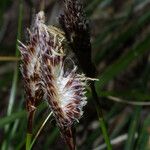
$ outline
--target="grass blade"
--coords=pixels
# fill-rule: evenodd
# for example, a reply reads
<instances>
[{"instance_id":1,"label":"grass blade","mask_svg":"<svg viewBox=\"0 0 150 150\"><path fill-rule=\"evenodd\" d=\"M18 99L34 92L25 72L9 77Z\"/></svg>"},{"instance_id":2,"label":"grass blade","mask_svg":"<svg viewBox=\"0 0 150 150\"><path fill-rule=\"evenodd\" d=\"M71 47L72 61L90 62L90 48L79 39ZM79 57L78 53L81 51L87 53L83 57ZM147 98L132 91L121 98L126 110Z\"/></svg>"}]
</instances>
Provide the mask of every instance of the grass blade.
<instances>
[{"instance_id":1,"label":"grass blade","mask_svg":"<svg viewBox=\"0 0 150 150\"><path fill-rule=\"evenodd\" d=\"M119 34L119 36L110 43L109 44L106 48L102 50L95 55L95 59L94 59L96 64L98 64L103 58L104 60L104 56L110 52L114 53L114 52L117 48L118 47L123 43L124 43L130 39L130 38L134 37L137 33L150 19L150 12L147 12L149 13L145 13L138 21L136 21L129 26L126 30ZM135 25L136 23L136 27Z\"/></svg>"},{"instance_id":2,"label":"grass blade","mask_svg":"<svg viewBox=\"0 0 150 150\"><path fill-rule=\"evenodd\" d=\"M130 127L129 126L128 138L125 145L125 150L134 150L135 138L135 134L137 130L137 128L139 124L139 116L141 111L141 107L137 107L135 111L134 110L133 118L132 116Z\"/></svg>"},{"instance_id":3,"label":"grass blade","mask_svg":"<svg viewBox=\"0 0 150 150\"><path fill-rule=\"evenodd\" d=\"M99 91L101 91L102 87L109 81L112 79L122 71L127 68L130 63L134 60L141 56L148 50L149 50L150 44L150 35L148 35L145 39L134 48L130 50L127 54L121 57L115 62L111 65L98 77L99 79L99 81L95 83L97 92L99 95L100 97Z\"/></svg>"},{"instance_id":4,"label":"grass blade","mask_svg":"<svg viewBox=\"0 0 150 150\"><path fill-rule=\"evenodd\" d=\"M150 147L150 145L148 143L149 137L149 133L146 131L149 129L150 125L150 115L148 115L144 122L143 127L142 126L141 130L138 140L136 147L136 150L148 150Z\"/></svg>"},{"instance_id":5,"label":"grass blade","mask_svg":"<svg viewBox=\"0 0 150 150\"><path fill-rule=\"evenodd\" d=\"M17 119L22 118L26 116L26 112L27 111L23 110L21 111L20 111L16 113L11 114L10 116L6 116L6 117L0 119L0 128L3 128L4 126L13 122Z\"/></svg>"},{"instance_id":6,"label":"grass blade","mask_svg":"<svg viewBox=\"0 0 150 150\"><path fill-rule=\"evenodd\" d=\"M25 149L27 150L31 150L37 138L45 125L49 119L52 115L52 112L50 113L49 114L44 121L41 126L34 138L31 144L30 145L29 149ZM27 133L27 137L28 139L28 135ZM27 141L28 143L28 140ZM28 146L28 145L27 144L27 146Z\"/></svg>"},{"instance_id":7,"label":"grass blade","mask_svg":"<svg viewBox=\"0 0 150 150\"><path fill-rule=\"evenodd\" d=\"M17 64L14 72L13 79L12 87L11 89L13 90L11 90L9 102L7 111L7 115L10 115L12 111L14 103L16 92L18 77L18 66ZM20 2L19 13L18 26L18 30L17 39L20 39L21 37L22 20L22 16L23 10L22 2ZM18 42L16 42L16 56L17 58L19 54L18 47Z\"/></svg>"},{"instance_id":8,"label":"grass blade","mask_svg":"<svg viewBox=\"0 0 150 150\"><path fill-rule=\"evenodd\" d=\"M16 64L16 65L13 76L13 80L11 90L9 101L7 111L7 116L9 116L12 112L12 111L14 104L16 92L18 77L18 64ZM22 22L23 8L22 1L20 0L19 11L18 27L17 35L16 46L16 57L20 56L19 55L18 47L18 43L17 40L21 38L21 34ZM6 143L10 141L6 139L5 139L3 143L2 148L3 149L5 150L7 146L11 144ZM9 125L10 124L6 125L5 129L5 133L7 133L9 130Z\"/></svg>"}]
</instances>

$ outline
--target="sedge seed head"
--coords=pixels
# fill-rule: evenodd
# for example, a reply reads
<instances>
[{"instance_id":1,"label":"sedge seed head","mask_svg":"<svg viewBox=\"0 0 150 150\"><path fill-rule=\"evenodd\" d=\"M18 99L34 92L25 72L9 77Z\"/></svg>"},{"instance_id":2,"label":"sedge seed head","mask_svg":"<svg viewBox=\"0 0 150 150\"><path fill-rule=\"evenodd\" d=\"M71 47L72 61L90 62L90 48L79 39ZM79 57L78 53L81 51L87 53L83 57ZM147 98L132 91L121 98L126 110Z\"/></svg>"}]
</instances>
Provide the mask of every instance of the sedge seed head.
<instances>
[{"instance_id":1,"label":"sedge seed head","mask_svg":"<svg viewBox=\"0 0 150 150\"><path fill-rule=\"evenodd\" d=\"M46 98L57 122L58 126L62 127L61 128L70 126L75 122L73 121L78 121L81 117L83 113L83 108L86 104L85 88L86 86L86 78L84 74L78 74L77 72L78 68L74 64L72 59L66 59L68 58L67 54L68 48L64 32L58 28L53 26L48 26L44 29L46 29L48 34L46 34L45 39L49 39L45 44L47 48L46 47L47 50L42 53L41 60L41 77L43 84L44 93L46 93ZM68 67L70 63L73 63L72 68Z\"/></svg>"},{"instance_id":2,"label":"sedge seed head","mask_svg":"<svg viewBox=\"0 0 150 150\"><path fill-rule=\"evenodd\" d=\"M44 46L45 48L45 39L43 38L46 33L47 35L47 31L44 23L44 14L45 13L41 12L40 13L36 15L33 27L32 26L31 32L28 28L29 38L29 40L26 45L19 41L19 49L21 53L22 64L21 65L21 70L23 78L25 91L26 95L26 101L27 109L29 112L34 110L37 106L38 104L41 100L43 96L42 84L41 79L40 71L41 65L41 55L42 51L45 51Z\"/></svg>"},{"instance_id":3,"label":"sedge seed head","mask_svg":"<svg viewBox=\"0 0 150 150\"><path fill-rule=\"evenodd\" d=\"M20 47L19 47L22 57L22 62L21 69L24 81L24 83L27 99L27 103L30 107L27 109L31 109L31 105L32 107L36 107L37 101L43 98L43 93L45 93L46 98L55 118L57 123L60 128L64 128L69 127L76 121L80 119L83 113L83 108L86 104L85 88L87 79L84 74L77 74L77 66L73 64L73 68L68 68L67 65L73 62L70 57L70 61L67 61L67 46L64 46L67 44L64 32L57 28L53 26L47 26L45 23L45 17L43 12L39 12L36 16L32 29L29 33L29 41L27 45L20 42Z\"/></svg>"}]
</instances>

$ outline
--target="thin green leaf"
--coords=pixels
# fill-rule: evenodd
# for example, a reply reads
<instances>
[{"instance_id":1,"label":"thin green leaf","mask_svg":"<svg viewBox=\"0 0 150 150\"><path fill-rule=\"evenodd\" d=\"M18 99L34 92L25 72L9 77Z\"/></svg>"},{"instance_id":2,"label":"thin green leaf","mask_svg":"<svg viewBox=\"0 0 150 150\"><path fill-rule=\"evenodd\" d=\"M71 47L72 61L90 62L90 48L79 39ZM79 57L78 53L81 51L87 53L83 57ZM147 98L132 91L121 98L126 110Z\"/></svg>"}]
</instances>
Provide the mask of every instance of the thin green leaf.
<instances>
[{"instance_id":1,"label":"thin green leaf","mask_svg":"<svg viewBox=\"0 0 150 150\"><path fill-rule=\"evenodd\" d=\"M26 116L26 111L24 110L21 111L16 113L11 114L10 116L6 116L6 117L0 119L0 128L3 128L4 126L13 122L17 119L22 118Z\"/></svg>"},{"instance_id":2,"label":"thin green leaf","mask_svg":"<svg viewBox=\"0 0 150 150\"><path fill-rule=\"evenodd\" d=\"M117 49L117 47L128 40L129 38L134 37L137 33L150 19L150 12L149 12L147 13L146 13L141 17L137 20L133 22L135 23L131 22L133 23L126 29L121 33L119 35L117 38L112 40L111 43L109 43L107 47L99 52L97 53L96 54L94 59L96 64L98 64L104 57L104 56L110 52L114 53L115 49ZM135 25L136 23L136 27Z\"/></svg>"},{"instance_id":3,"label":"thin green leaf","mask_svg":"<svg viewBox=\"0 0 150 150\"><path fill-rule=\"evenodd\" d=\"M148 150L149 147L150 149L149 145L150 146L148 143L149 137L148 129L150 126L150 115L148 116L147 117L145 120L141 129L141 131L139 135L138 141L136 146L136 150Z\"/></svg>"},{"instance_id":4,"label":"thin green leaf","mask_svg":"<svg viewBox=\"0 0 150 150\"><path fill-rule=\"evenodd\" d=\"M150 35L148 35L145 39L134 48L130 50L127 54L122 56L115 62L111 65L99 76L98 77L99 81L97 82L95 82L97 92L99 95L100 97L99 91L101 91L102 87L111 80L122 71L127 68L130 63L134 60L141 56L148 50L149 50L150 44Z\"/></svg>"},{"instance_id":5,"label":"thin green leaf","mask_svg":"<svg viewBox=\"0 0 150 150\"><path fill-rule=\"evenodd\" d=\"M137 131L137 129L139 125L139 116L141 111L141 107L136 107L138 108L134 108L136 109L133 114L133 116L131 120L131 123L129 127L128 138L125 145L125 150L134 150L135 138L135 134Z\"/></svg>"}]
</instances>

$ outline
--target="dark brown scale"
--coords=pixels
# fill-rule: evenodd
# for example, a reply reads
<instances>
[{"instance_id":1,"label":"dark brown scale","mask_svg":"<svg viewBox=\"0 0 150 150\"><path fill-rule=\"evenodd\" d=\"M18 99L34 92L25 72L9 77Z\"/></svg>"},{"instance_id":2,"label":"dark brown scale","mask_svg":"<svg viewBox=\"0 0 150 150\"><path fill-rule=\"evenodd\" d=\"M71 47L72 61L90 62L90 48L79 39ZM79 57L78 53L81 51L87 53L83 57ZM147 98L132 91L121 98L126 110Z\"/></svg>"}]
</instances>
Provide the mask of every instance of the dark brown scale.
<instances>
[{"instance_id":1,"label":"dark brown scale","mask_svg":"<svg viewBox=\"0 0 150 150\"><path fill-rule=\"evenodd\" d=\"M80 118L80 113L75 111L74 112L74 117L76 118Z\"/></svg>"},{"instance_id":2,"label":"dark brown scale","mask_svg":"<svg viewBox=\"0 0 150 150\"><path fill-rule=\"evenodd\" d=\"M46 88L51 91L52 89L52 84L51 80L45 80L48 78L45 78L44 84L49 87Z\"/></svg>"},{"instance_id":3,"label":"dark brown scale","mask_svg":"<svg viewBox=\"0 0 150 150\"><path fill-rule=\"evenodd\" d=\"M73 107L72 104L70 104L65 107L68 108L70 110L74 109L74 105Z\"/></svg>"},{"instance_id":4,"label":"dark brown scale","mask_svg":"<svg viewBox=\"0 0 150 150\"><path fill-rule=\"evenodd\" d=\"M61 61L61 57L59 55L57 58L57 64Z\"/></svg>"},{"instance_id":5,"label":"dark brown scale","mask_svg":"<svg viewBox=\"0 0 150 150\"><path fill-rule=\"evenodd\" d=\"M76 104L80 104L80 100L74 100L73 102Z\"/></svg>"},{"instance_id":6,"label":"dark brown scale","mask_svg":"<svg viewBox=\"0 0 150 150\"><path fill-rule=\"evenodd\" d=\"M58 105L58 103L57 102L53 100L52 102L55 107L59 106Z\"/></svg>"},{"instance_id":7,"label":"dark brown scale","mask_svg":"<svg viewBox=\"0 0 150 150\"><path fill-rule=\"evenodd\" d=\"M30 80L28 77L23 78L26 79L24 81L26 85L29 84Z\"/></svg>"},{"instance_id":8,"label":"dark brown scale","mask_svg":"<svg viewBox=\"0 0 150 150\"><path fill-rule=\"evenodd\" d=\"M54 66L56 66L59 62L59 57L55 57L54 60Z\"/></svg>"},{"instance_id":9,"label":"dark brown scale","mask_svg":"<svg viewBox=\"0 0 150 150\"><path fill-rule=\"evenodd\" d=\"M73 116L73 112L69 111L68 110L67 115L72 116Z\"/></svg>"},{"instance_id":10,"label":"dark brown scale","mask_svg":"<svg viewBox=\"0 0 150 150\"><path fill-rule=\"evenodd\" d=\"M62 112L61 108L59 107L58 106L56 110L59 112Z\"/></svg>"},{"instance_id":11,"label":"dark brown scale","mask_svg":"<svg viewBox=\"0 0 150 150\"><path fill-rule=\"evenodd\" d=\"M32 46L30 47L29 48L29 49L31 52L32 53L36 52L35 51L34 47Z\"/></svg>"},{"instance_id":12,"label":"dark brown scale","mask_svg":"<svg viewBox=\"0 0 150 150\"><path fill-rule=\"evenodd\" d=\"M37 43L38 38L37 40L37 35L34 34L31 38L31 43L34 42L32 43Z\"/></svg>"},{"instance_id":13,"label":"dark brown scale","mask_svg":"<svg viewBox=\"0 0 150 150\"><path fill-rule=\"evenodd\" d=\"M52 86L48 88L49 90L50 96L51 94L54 98L56 95L54 87L53 88Z\"/></svg>"},{"instance_id":14,"label":"dark brown scale","mask_svg":"<svg viewBox=\"0 0 150 150\"><path fill-rule=\"evenodd\" d=\"M66 118L61 118L62 121L60 122L62 123L64 127L68 124L69 124L70 121Z\"/></svg>"},{"instance_id":15,"label":"dark brown scale","mask_svg":"<svg viewBox=\"0 0 150 150\"><path fill-rule=\"evenodd\" d=\"M25 91L28 96L31 97L31 91L27 86L23 86L25 87Z\"/></svg>"},{"instance_id":16,"label":"dark brown scale","mask_svg":"<svg viewBox=\"0 0 150 150\"><path fill-rule=\"evenodd\" d=\"M73 82L73 80L69 80L66 84L64 88L67 88L71 86Z\"/></svg>"},{"instance_id":17,"label":"dark brown scale","mask_svg":"<svg viewBox=\"0 0 150 150\"><path fill-rule=\"evenodd\" d=\"M77 85L73 86L74 89L78 89L84 87L81 85Z\"/></svg>"},{"instance_id":18,"label":"dark brown scale","mask_svg":"<svg viewBox=\"0 0 150 150\"><path fill-rule=\"evenodd\" d=\"M43 95L43 93L42 89L39 88L35 93L35 96L37 100L41 99Z\"/></svg>"},{"instance_id":19,"label":"dark brown scale","mask_svg":"<svg viewBox=\"0 0 150 150\"><path fill-rule=\"evenodd\" d=\"M29 58L28 60L26 59L23 60L24 64L25 64L27 65L23 67L25 67L29 65L30 61L29 63ZM27 70L26 74L27 72L28 74L28 69L26 67Z\"/></svg>"},{"instance_id":20,"label":"dark brown scale","mask_svg":"<svg viewBox=\"0 0 150 150\"><path fill-rule=\"evenodd\" d=\"M82 98L83 94L83 91L81 92L82 91L77 91L76 90L75 95L81 96Z\"/></svg>"},{"instance_id":21,"label":"dark brown scale","mask_svg":"<svg viewBox=\"0 0 150 150\"><path fill-rule=\"evenodd\" d=\"M40 78L39 79L39 74L38 74L34 72L34 74L30 76L30 80L34 82L38 82Z\"/></svg>"},{"instance_id":22,"label":"dark brown scale","mask_svg":"<svg viewBox=\"0 0 150 150\"><path fill-rule=\"evenodd\" d=\"M42 61L45 63L43 64L47 64L47 56L46 55L42 55Z\"/></svg>"},{"instance_id":23,"label":"dark brown scale","mask_svg":"<svg viewBox=\"0 0 150 150\"><path fill-rule=\"evenodd\" d=\"M47 75L49 81L50 81L54 80L54 76L53 75L49 73L48 77Z\"/></svg>"},{"instance_id":24,"label":"dark brown scale","mask_svg":"<svg viewBox=\"0 0 150 150\"><path fill-rule=\"evenodd\" d=\"M75 111L78 112L80 112L80 109L77 107Z\"/></svg>"},{"instance_id":25,"label":"dark brown scale","mask_svg":"<svg viewBox=\"0 0 150 150\"><path fill-rule=\"evenodd\" d=\"M23 56L23 61L27 62L28 63L30 61L29 56L27 53L24 53Z\"/></svg>"},{"instance_id":26,"label":"dark brown scale","mask_svg":"<svg viewBox=\"0 0 150 150\"><path fill-rule=\"evenodd\" d=\"M63 121L64 117L63 112L62 111L58 112L59 116L58 114L59 118L61 118Z\"/></svg>"},{"instance_id":27,"label":"dark brown scale","mask_svg":"<svg viewBox=\"0 0 150 150\"><path fill-rule=\"evenodd\" d=\"M58 116L58 119L63 118L64 118L62 109L59 107L58 102L54 100L52 102L52 98L51 101L48 101L53 109L55 111L53 111L56 116Z\"/></svg>"}]
</instances>

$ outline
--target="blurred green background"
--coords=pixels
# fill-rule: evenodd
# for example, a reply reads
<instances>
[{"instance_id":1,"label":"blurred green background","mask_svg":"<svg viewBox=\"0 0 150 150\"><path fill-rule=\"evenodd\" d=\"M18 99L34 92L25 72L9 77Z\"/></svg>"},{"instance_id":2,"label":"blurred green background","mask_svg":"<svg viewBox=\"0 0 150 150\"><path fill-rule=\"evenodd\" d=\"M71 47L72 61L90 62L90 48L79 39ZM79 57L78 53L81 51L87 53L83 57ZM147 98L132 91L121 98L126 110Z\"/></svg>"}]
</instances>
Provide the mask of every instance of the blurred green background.
<instances>
[{"instance_id":1,"label":"blurred green background","mask_svg":"<svg viewBox=\"0 0 150 150\"><path fill-rule=\"evenodd\" d=\"M92 51L92 59L97 69L97 77L99 81L95 83L96 88L102 107L102 109L112 146L112 149L117 150L150 150L150 62L150 0L92 0L84 0L84 6L87 16L90 20ZM37 0L0 0L0 149L5 150L14 150L25 149L25 143L27 116L25 109L25 105L23 85L21 75L19 70L20 58L20 54L17 48L17 38L24 42L28 38L26 28L31 26L35 14L40 10L43 5L43 1ZM89 90L88 95L88 104L85 108L84 116L81 118L80 123L76 125L76 139L78 150L103 150L107 149L107 144L105 144L104 137L99 126L98 116ZM61 137L52 117L46 124L35 143L32 149L41 150L64 150L66 147ZM62 10L62 1L52 0L45 0L45 5L44 10L46 14L47 23L53 25L58 25L58 17ZM44 102L40 107L36 115L34 127L34 133L36 134L43 121L50 112L50 110Z\"/></svg>"}]
</instances>

